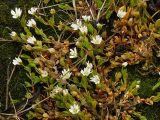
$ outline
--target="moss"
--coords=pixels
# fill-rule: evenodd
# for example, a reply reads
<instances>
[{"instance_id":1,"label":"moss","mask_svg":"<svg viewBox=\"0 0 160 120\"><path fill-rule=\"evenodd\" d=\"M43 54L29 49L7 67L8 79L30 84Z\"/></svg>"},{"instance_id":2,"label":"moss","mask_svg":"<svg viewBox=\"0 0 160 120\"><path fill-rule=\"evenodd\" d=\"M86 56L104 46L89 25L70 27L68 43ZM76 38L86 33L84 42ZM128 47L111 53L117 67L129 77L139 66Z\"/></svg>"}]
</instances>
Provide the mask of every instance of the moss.
<instances>
[{"instance_id":1,"label":"moss","mask_svg":"<svg viewBox=\"0 0 160 120\"><path fill-rule=\"evenodd\" d=\"M0 37L7 39L10 39L10 35L9 34L12 30L16 31L20 31L20 26L17 26L19 21L17 19L13 19L10 13L11 9L14 9L15 7L19 7L24 10L22 11L27 11L27 8L29 8L38 4L39 0L29 0L31 1L25 0L6 0L2 2L0 0ZM12 60L13 60L15 56L17 56L21 48L21 45L16 43L10 43L6 42L4 43L0 43L0 72L1 70L0 77L0 102L2 105L2 107L0 109L3 110L5 103L5 97L6 93L5 92L6 86L7 72L8 68L10 68L9 71L10 74L12 67L13 69ZM14 100L15 99L19 99L23 97L24 97L24 89L25 89L23 85L24 81L28 79L25 74L24 69L23 71L20 67L16 67L16 69L11 81L10 86L11 94Z\"/></svg>"},{"instance_id":2,"label":"moss","mask_svg":"<svg viewBox=\"0 0 160 120\"><path fill-rule=\"evenodd\" d=\"M17 26L19 21L15 19L12 18L10 11L16 7L20 7L20 8L24 10L22 11L27 11L27 9L38 4L39 0L29 0L31 1L25 0L6 0L2 2L0 0L0 37L7 38L9 38L9 33L13 30L19 30L20 28L20 26Z\"/></svg>"},{"instance_id":3,"label":"moss","mask_svg":"<svg viewBox=\"0 0 160 120\"><path fill-rule=\"evenodd\" d=\"M146 116L147 120L160 120L160 113L159 115L160 109L160 103L154 103L154 105L152 106L141 105L137 106L137 110L141 112L142 114L142 115Z\"/></svg>"}]
</instances>

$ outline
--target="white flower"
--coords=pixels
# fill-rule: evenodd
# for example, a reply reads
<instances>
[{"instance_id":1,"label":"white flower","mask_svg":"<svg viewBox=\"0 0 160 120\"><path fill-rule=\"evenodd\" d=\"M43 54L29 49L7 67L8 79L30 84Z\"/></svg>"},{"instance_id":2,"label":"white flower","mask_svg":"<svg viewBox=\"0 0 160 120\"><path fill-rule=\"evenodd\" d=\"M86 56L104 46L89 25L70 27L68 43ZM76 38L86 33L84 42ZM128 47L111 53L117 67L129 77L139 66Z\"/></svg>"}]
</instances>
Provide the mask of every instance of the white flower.
<instances>
[{"instance_id":1,"label":"white flower","mask_svg":"<svg viewBox=\"0 0 160 120\"><path fill-rule=\"evenodd\" d=\"M102 29L102 28L104 24L102 24L98 23L97 26L98 29Z\"/></svg>"},{"instance_id":2,"label":"white flower","mask_svg":"<svg viewBox=\"0 0 160 120\"><path fill-rule=\"evenodd\" d=\"M89 63L89 60L87 63L87 68L92 69L93 67L92 63Z\"/></svg>"},{"instance_id":3,"label":"white flower","mask_svg":"<svg viewBox=\"0 0 160 120\"><path fill-rule=\"evenodd\" d=\"M126 14L126 12L120 9L120 11L119 9L117 15L119 18L123 18Z\"/></svg>"},{"instance_id":4,"label":"white flower","mask_svg":"<svg viewBox=\"0 0 160 120\"><path fill-rule=\"evenodd\" d=\"M29 11L28 9L28 13L32 15L34 15L36 13L37 9L38 8L32 7Z\"/></svg>"},{"instance_id":5,"label":"white flower","mask_svg":"<svg viewBox=\"0 0 160 120\"><path fill-rule=\"evenodd\" d=\"M70 49L70 56L68 57L72 58L76 58L77 56L77 51L76 46L74 49Z\"/></svg>"},{"instance_id":6,"label":"white flower","mask_svg":"<svg viewBox=\"0 0 160 120\"><path fill-rule=\"evenodd\" d=\"M15 58L12 63L15 65L19 65L23 62L22 61L19 57L17 58Z\"/></svg>"},{"instance_id":7,"label":"white flower","mask_svg":"<svg viewBox=\"0 0 160 120\"><path fill-rule=\"evenodd\" d=\"M80 71L83 76L88 76L91 72L92 74L92 70L90 68L86 67L87 68L83 68L85 69Z\"/></svg>"},{"instance_id":8,"label":"white flower","mask_svg":"<svg viewBox=\"0 0 160 120\"><path fill-rule=\"evenodd\" d=\"M68 89L65 89L62 91L64 96L66 96L68 93Z\"/></svg>"},{"instance_id":9,"label":"white flower","mask_svg":"<svg viewBox=\"0 0 160 120\"><path fill-rule=\"evenodd\" d=\"M48 72L44 70L40 70L42 78L43 77L47 77L48 76Z\"/></svg>"},{"instance_id":10,"label":"white flower","mask_svg":"<svg viewBox=\"0 0 160 120\"><path fill-rule=\"evenodd\" d=\"M65 68L62 72L61 78L64 80L69 79L71 75L71 73L69 69L66 70Z\"/></svg>"},{"instance_id":11,"label":"white flower","mask_svg":"<svg viewBox=\"0 0 160 120\"><path fill-rule=\"evenodd\" d=\"M82 16L83 20L86 21L90 21L91 19L91 17L86 15Z\"/></svg>"},{"instance_id":12,"label":"white flower","mask_svg":"<svg viewBox=\"0 0 160 120\"><path fill-rule=\"evenodd\" d=\"M51 90L50 96L53 98L57 93L62 92L63 89L57 85L52 91Z\"/></svg>"},{"instance_id":13,"label":"white flower","mask_svg":"<svg viewBox=\"0 0 160 120\"><path fill-rule=\"evenodd\" d=\"M136 89L139 89L140 87L140 85L136 85Z\"/></svg>"},{"instance_id":14,"label":"white flower","mask_svg":"<svg viewBox=\"0 0 160 120\"><path fill-rule=\"evenodd\" d=\"M28 43L33 44L36 42L36 39L33 35L31 38L30 36L27 40Z\"/></svg>"},{"instance_id":15,"label":"white flower","mask_svg":"<svg viewBox=\"0 0 160 120\"><path fill-rule=\"evenodd\" d=\"M22 13L22 10L19 8L15 8L15 11L11 10L12 17L15 18L15 19L20 17Z\"/></svg>"},{"instance_id":16,"label":"white flower","mask_svg":"<svg viewBox=\"0 0 160 120\"><path fill-rule=\"evenodd\" d=\"M123 65L121 66L126 67L128 64L128 62L125 62L121 64Z\"/></svg>"},{"instance_id":17,"label":"white flower","mask_svg":"<svg viewBox=\"0 0 160 120\"><path fill-rule=\"evenodd\" d=\"M97 36L93 37L91 43L96 44L100 44L102 40L102 37L99 35L95 35Z\"/></svg>"},{"instance_id":18,"label":"white flower","mask_svg":"<svg viewBox=\"0 0 160 120\"><path fill-rule=\"evenodd\" d=\"M35 27L36 25L36 23L34 19L30 19L29 21L28 19L27 26L30 27Z\"/></svg>"},{"instance_id":19,"label":"white flower","mask_svg":"<svg viewBox=\"0 0 160 120\"><path fill-rule=\"evenodd\" d=\"M90 81L96 83L94 84L99 84L100 83L100 79L98 75L94 75L94 76L90 78Z\"/></svg>"},{"instance_id":20,"label":"white flower","mask_svg":"<svg viewBox=\"0 0 160 120\"><path fill-rule=\"evenodd\" d=\"M47 50L51 53L55 53L55 49L54 48L50 48Z\"/></svg>"},{"instance_id":21,"label":"white flower","mask_svg":"<svg viewBox=\"0 0 160 120\"><path fill-rule=\"evenodd\" d=\"M80 27L79 28L80 31L83 35L84 33L87 34L88 30L86 26L82 26Z\"/></svg>"},{"instance_id":22,"label":"white flower","mask_svg":"<svg viewBox=\"0 0 160 120\"><path fill-rule=\"evenodd\" d=\"M73 114L77 114L80 110L79 106L76 104L75 104L71 106L70 107L69 111Z\"/></svg>"},{"instance_id":23,"label":"white flower","mask_svg":"<svg viewBox=\"0 0 160 120\"><path fill-rule=\"evenodd\" d=\"M82 25L82 24L81 20L77 19L76 18L76 23L72 23L71 26L73 29L74 30L78 30Z\"/></svg>"},{"instance_id":24,"label":"white flower","mask_svg":"<svg viewBox=\"0 0 160 120\"><path fill-rule=\"evenodd\" d=\"M15 37L17 35L15 31L13 31L9 34L13 37Z\"/></svg>"}]
</instances>

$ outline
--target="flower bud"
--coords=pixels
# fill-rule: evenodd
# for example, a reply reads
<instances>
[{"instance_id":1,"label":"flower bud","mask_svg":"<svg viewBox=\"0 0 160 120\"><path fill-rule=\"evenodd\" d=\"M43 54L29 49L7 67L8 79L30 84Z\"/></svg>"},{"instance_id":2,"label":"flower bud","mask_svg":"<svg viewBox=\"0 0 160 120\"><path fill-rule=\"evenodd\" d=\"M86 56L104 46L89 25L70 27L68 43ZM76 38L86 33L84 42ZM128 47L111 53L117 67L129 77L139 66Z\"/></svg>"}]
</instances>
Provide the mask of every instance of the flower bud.
<instances>
[{"instance_id":1,"label":"flower bud","mask_svg":"<svg viewBox=\"0 0 160 120\"><path fill-rule=\"evenodd\" d=\"M50 12L50 14L55 15L56 12L55 9L51 9Z\"/></svg>"}]
</instances>

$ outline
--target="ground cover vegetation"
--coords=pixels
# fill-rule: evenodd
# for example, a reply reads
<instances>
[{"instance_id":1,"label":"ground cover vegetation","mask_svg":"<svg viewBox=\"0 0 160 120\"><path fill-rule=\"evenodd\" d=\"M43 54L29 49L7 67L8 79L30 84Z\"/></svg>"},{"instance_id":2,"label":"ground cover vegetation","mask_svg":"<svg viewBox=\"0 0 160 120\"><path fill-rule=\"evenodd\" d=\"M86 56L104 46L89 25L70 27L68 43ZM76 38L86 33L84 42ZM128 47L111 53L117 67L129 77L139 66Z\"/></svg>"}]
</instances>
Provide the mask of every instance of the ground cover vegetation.
<instances>
[{"instance_id":1,"label":"ground cover vegetation","mask_svg":"<svg viewBox=\"0 0 160 120\"><path fill-rule=\"evenodd\" d=\"M82 0L78 1L74 0L42 0L37 7L36 5L26 10L16 7L9 11L12 17L21 28L20 32L15 31L11 31L10 36L13 42L21 47L19 54L12 61L13 69L7 81L5 104L5 110L1 113L1 119L41 119L45 120L49 119L74 120L133 120L138 119L142 120L153 119L160 119L158 112L159 108L160 95L159 88L160 84L159 80L160 70L159 62L160 52L159 44L160 34L160 19L156 18L159 15L158 2L142 0ZM12 97L9 86L12 77L16 68L24 69L27 77L24 82L25 91L22 99L18 100ZM148 115L144 112L151 111L155 108L153 115Z\"/></svg>"}]
</instances>

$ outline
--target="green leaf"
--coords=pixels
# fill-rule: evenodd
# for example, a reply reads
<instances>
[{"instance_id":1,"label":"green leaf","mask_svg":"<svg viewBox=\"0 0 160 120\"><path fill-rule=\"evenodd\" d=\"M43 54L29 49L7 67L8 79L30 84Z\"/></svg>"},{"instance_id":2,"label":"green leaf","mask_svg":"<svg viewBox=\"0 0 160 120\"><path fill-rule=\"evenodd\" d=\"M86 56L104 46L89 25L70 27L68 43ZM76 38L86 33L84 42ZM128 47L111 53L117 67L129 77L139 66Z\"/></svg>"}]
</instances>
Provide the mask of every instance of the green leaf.
<instances>
[{"instance_id":1,"label":"green leaf","mask_svg":"<svg viewBox=\"0 0 160 120\"><path fill-rule=\"evenodd\" d=\"M20 21L21 22L21 26L24 27L26 27L26 18L25 17L27 16L23 15Z\"/></svg>"},{"instance_id":2,"label":"green leaf","mask_svg":"<svg viewBox=\"0 0 160 120\"><path fill-rule=\"evenodd\" d=\"M36 16L36 17L39 21L45 25L49 25L48 24L41 16Z\"/></svg>"},{"instance_id":3,"label":"green leaf","mask_svg":"<svg viewBox=\"0 0 160 120\"><path fill-rule=\"evenodd\" d=\"M106 15L106 19L108 20L113 12L114 11L107 10Z\"/></svg>"},{"instance_id":4,"label":"green leaf","mask_svg":"<svg viewBox=\"0 0 160 120\"><path fill-rule=\"evenodd\" d=\"M27 34L27 36L32 36L32 34L28 28L26 27L24 27L24 30Z\"/></svg>"},{"instance_id":5,"label":"green leaf","mask_svg":"<svg viewBox=\"0 0 160 120\"><path fill-rule=\"evenodd\" d=\"M31 83L30 83L26 81L25 82L25 86L28 87L32 87Z\"/></svg>"},{"instance_id":6,"label":"green leaf","mask_svg":"<svg viewBox=\"0 0 160 120\"><path fill-rule=\"evenodd\" d=\"M80 52L80 56L83 57L85 56L85 53L83 49L81 49Z\"/></svg>"},{"instance_id":7,"label":"green leaf","mask_svg":"<svg viewBox=\"0 0 160 120\"><path fill-rule=\"evenodd\" d=\"M52 17L50 17L49 21L48 19L48 24L52 27L54 27L55 21L54 20L54 16Z\"/></svg>"},{"instance_id":8,"label":"green leaf","mask_svg":"<svg viewBox=\"0 0 160 120\"><path fill-rule=\"evenodd\" d=\"M73 10L73 8L67 4L59 4L59 8L60 8L64 10Z\"/></svg>"},{"instance_id":9,"label":"green leaf","mask_svg":"<svg viewBox=\"0 0 160 120\"><path fill-rule=\"evenodd\" d=\"M87 90L88 85L88 81L86 77L82 77L80 85L81 83L82 87L84 87L85 90Z\"/></svg>"},{"instance_id":10,"label":"green leaf","mask_svg":"<svg viewBox=\"0 0 160 120\"><path fill-rule=\"evenodd\" d=\"M153 91L160 87L160 81L154 86L153 87L152 89Z\"/></svg>"},{"instance_id":11,"label":"green leaf","mask_svg":"<svg viewBox=\"0 0 160 120\"><path fill-rule=\"evenodd\" d=\"M44 40L47 41L48 41L48 39L46 35L44 34L43 29L40 29L36 27L35 30L36 34L41 35Z\"/></svg>"},{"instance_id":12,"label":"green leaf","mask_svg":"<svg viewBox=\"0 0 160 120\"><path fill-rule=\"evenodd\" d=\"M154 102L159 102L160 100L160 92L158 92L156 96L151 97L151 100Z\"/></svg>"},{"instance_id":13,"label":"green leaf","mask_svg":"<svg viewBox=\"0 0 160 120\"><path fill-rule=\"evenodd\" d=\"M41 108L37 108L36 106L35 110L36 112L44 114L42 113L45 113L45 110Z\"/></svg>"},{"instance_id":14,"label":"green leaf","mask_svg":"<svg viewBox=\"0 0 160 120\"><path fill-rule=\"evenodd\" d=\"M88 25L87 23L88 32L92 34L94 33L95 30L96 32L96 29L92 26L93 25L89 23Z\"/></svg>"},{"instance_id":15,"label":"green leaf","mask_svg":"<svg viewBox=\"0 0 160 120\"><path fill-rule=\"evenodd\" d=\"M26 41L27 38L25 34L24 36L24 33L20 33L20 36L22 40Z\"/></svg>"},{"instance_id":16,"label":"green leaf","mask_svg":"<svg viewBox=\"0 0 160 120\"><path fill-rule=\"evenodd\" d=\"M66 58L62 57L60 59L60 64L61 66L65 66L65 59Z\"/></svg>"},{"instance_id":17,"label":"green leaf","mask_svg":"<svg viewBox=\"0 0 160 120\"><path fill-rule=\"evenodd\" d=\"M137 112L132 113L139 118L141 120L147 120L146 117L141 115L141 113Z\"/></svg>"},{"instance_id":18,"label":"green leaf","mask_svg":"<svg viewBox=\"0 0 160 120\"><path fill-rule=\"evenodd\" d=\"M82 43L84 47L91 50L92 48L92 46L87 37L84 37L83 39L83 43Z\"/></svg>"},{"instance_id":19,"label":"green leaf","mask_svg":"<svg viewBox=\"0 0 160 120\"><path fill-rule=\"evenodd\" d=\"M137 86L135 85L139 85L138 84L137 80L134 80L131 84L128 89L128 91L133 91L131 90Z\"/></svg>"},{"instance_id":20,"label":"green leaf","mask_svg":"<svg viewBox=\"0 0 160 120\"><path fill-rule=\"evenodd\" d=\"M31 67L35 68L36 66L37 65L33 62L31 62L27 65L30 67Z\"/></svg>"},{"instance_id":21,"label":"green leaf","mask_svg":"<svg viewBox=\"0 0 160 120\"><path fill-rule=\"evenodd\" d=\"M97 6L99 9L102 5L104 3L100 0L95 0Z\"/></svg>"},{"instance_id":22,"label":"green leaf","mask_svg":"<svg viewBox=\"0 0 160 120\"><path fill-rule=\"evenodd\" d=\"M127 69L126 68L122 68L121 71L123 79L123 84L127 84L127 80L128 76Z\"/></svg>"},{"instance_id":23,"label":"green leaf","mask_svg":"<svg viewBox=\"0 0 160 120\"><path fill-rule=\"evenodd\" d=\"M38 76L34 76L33 78L32 76L32 80L34 84L34 85L40 82L41 80Z\"/></svg>"},{"instance_id":24,"label":"green leaf","mask_svg":"<svg viewBox=\"0 0 160 120\"><path fill-rule=\"evenodd\" d=\"M24 69L30 73L31 73L31 67L27 66L26 65ZM28 76L28 75L27 74L27 76Z\"/></svg>"},{"instance_id":25,"label":"green leaf","mask_svg":"<svg viewBox=\"0 0 160 120\"><path fill-rule=\"evenodd\" d=\"M155 27L158 28L160 28L160 19L158 19L155 23Z\"/></svg>"},{"instance_id":26,"label":"green leaf","mask_svg":"<svg viewBox=\"0 0 160 120\"><path fill-rule=\"evenodd\" d=\"M31 57L29 55L23 54L22 53L21 58L26 59L31 59Z\"/></svg>"},{"instance_id":27,"label":"green leaf","mask_svg":"<svg viewBox=\"0 0 160 120\"><path fill-rule=\"evenodd\" d=\"M133 7L138 5L139 0L130 0L130 6Z\"/></svg>"},{"instance_id":28,"label":"green leaf","mask_svg":"<svg viewBox=\"0 0 160 120\"><path fill-rule=\"evenodd\" d=\"M44 0L43 2L46 4L48 4L49 0Z\"/></svg>"}]
</instances>

